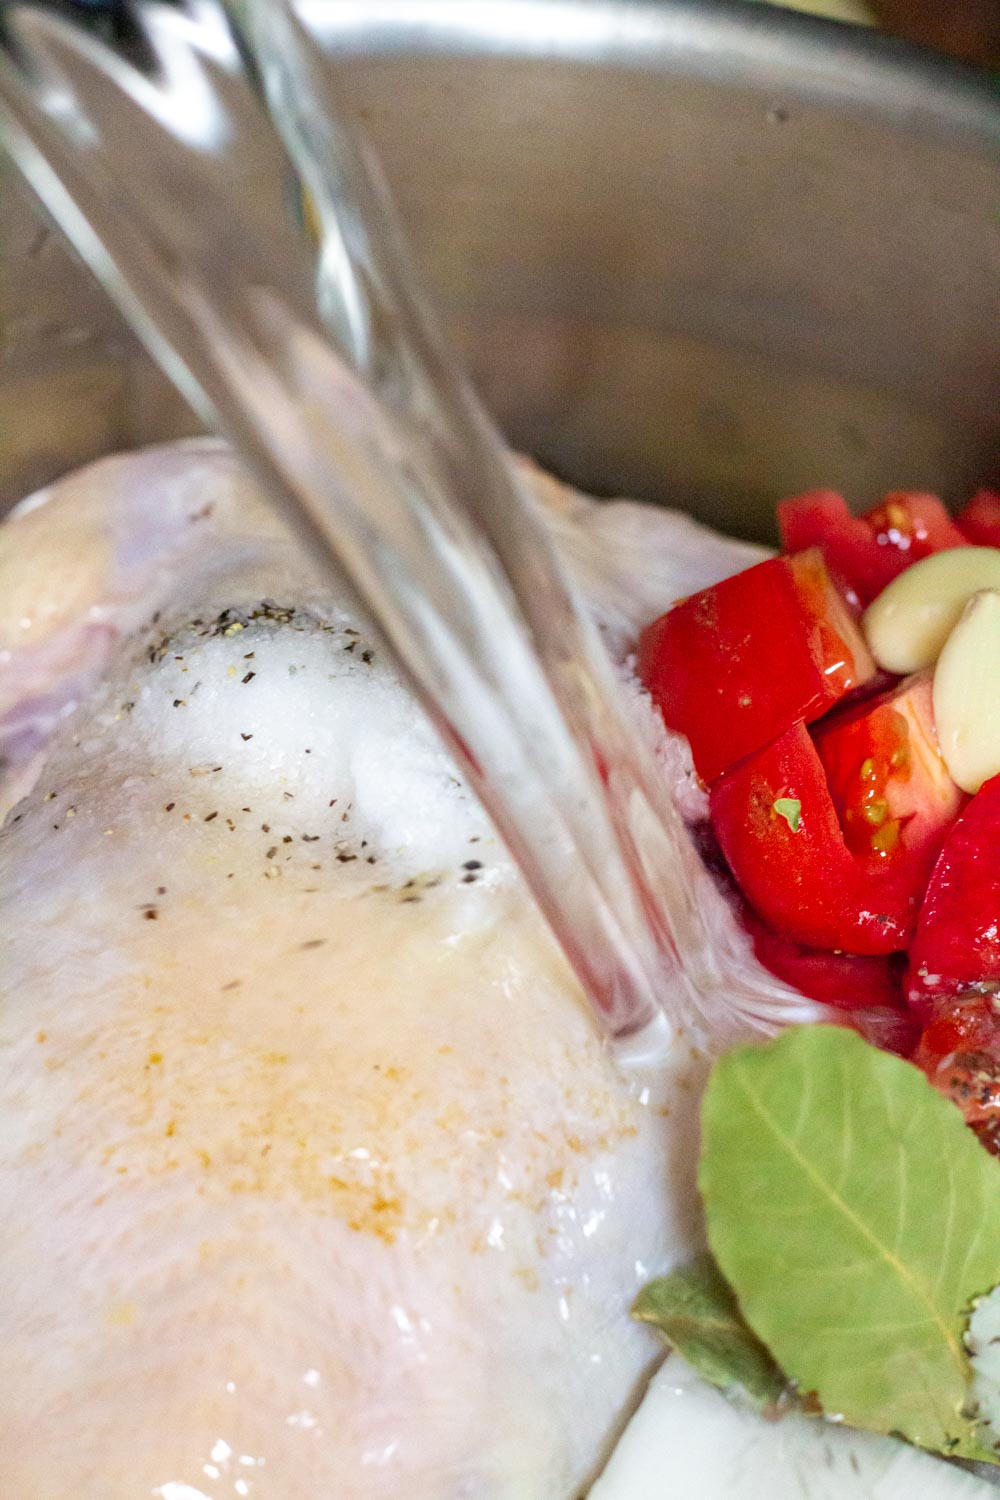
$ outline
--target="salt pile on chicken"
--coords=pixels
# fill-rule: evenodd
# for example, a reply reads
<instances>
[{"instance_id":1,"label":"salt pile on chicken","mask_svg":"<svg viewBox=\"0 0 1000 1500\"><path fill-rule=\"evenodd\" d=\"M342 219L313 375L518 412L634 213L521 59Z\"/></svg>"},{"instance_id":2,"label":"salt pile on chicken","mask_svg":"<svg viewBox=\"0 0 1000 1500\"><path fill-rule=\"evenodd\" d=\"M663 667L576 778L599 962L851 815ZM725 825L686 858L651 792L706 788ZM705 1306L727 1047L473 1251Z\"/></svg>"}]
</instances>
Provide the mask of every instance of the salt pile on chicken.
<instances>
[{"instance_id":1,"label":"salt pile on chicken","mask_svg":"<svg viewBox=\"0 0 1000 1500\"><path fill-rule=\"evenodd\" d=\"M627 1315L639 1286L697 1248L695 1112L712 1037L684 1034L657 1075L622 1075L603 1046L585 1002L498 840L362 618L320 582L223 446L204 440L101 462L26 503L0 533L0 730L9 812L0 843L0 1213L0 1494L21 1500L219 1500L238 1495L260 1500L574 1500L594 1477L662 1351ZM715 536L684 517L623 503L599 508L537 475L538 491L614 649L669 602L758 560L759 549ZM694 808L699 797L663 738L659 751ZM638 733L656 733L651 712L633 687Z\"/></svg>"}]
</instances>

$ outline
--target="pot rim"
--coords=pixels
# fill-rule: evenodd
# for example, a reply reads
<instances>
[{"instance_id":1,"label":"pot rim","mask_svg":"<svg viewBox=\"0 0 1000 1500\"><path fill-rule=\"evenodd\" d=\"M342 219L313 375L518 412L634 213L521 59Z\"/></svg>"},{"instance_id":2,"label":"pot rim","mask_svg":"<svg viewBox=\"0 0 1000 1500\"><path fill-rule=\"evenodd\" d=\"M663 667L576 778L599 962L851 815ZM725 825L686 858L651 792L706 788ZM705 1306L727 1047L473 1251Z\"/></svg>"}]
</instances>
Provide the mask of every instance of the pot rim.
<instances>
[{"instance_id":1,"label":"pot rim","mask_svg":"<svg viewBox=\"0 0 1000 1500\"><path fill-rule=\"evenodd\" d=\"M958 135L992 153L1000 147L1000 90L996 74L869 28L745 0L615 0L336 0L300 0L300 15L338 57L456 57L532 60L629 69L651 74L693 76L724 84L738 83L773 94L773 118L777 124L790 117L787 100L831 107L855 116L879 119L918 133Z\"/></svg>"}]
</instances>

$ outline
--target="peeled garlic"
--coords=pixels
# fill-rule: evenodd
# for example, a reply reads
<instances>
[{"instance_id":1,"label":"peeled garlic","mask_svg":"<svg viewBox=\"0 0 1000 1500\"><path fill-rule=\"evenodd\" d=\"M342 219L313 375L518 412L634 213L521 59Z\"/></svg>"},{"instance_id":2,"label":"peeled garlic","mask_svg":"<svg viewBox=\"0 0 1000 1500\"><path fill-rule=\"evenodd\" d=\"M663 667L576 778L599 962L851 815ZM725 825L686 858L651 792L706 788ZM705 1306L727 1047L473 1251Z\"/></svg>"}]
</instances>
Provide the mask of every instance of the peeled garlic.
<instances>
[{"instance_id":1,"label":"peeled garlic","mask_svg":"<svg viewBox=\"0 0 1000 1500\"><path fill-rule=\"evenodd\" d=\"M933 680L933 706L941 753L952 778L965 792L976 793L984 781L1000 772L1000 589L987 589L972 596L940 653Z\"/></svg>"},{"instance_id":2,"label":"peeled garlic","mask_svg":"<svg viewBox=\"0 0 1000 1500\"><path fill-rule=\"evenodd\" d=\"M880 667L903 676L934 664L970 596L982 590L1000 588L1000 548L971 546L950 549L930 555L904 570L883 590L863 614L862 629L870 649Z\"/></svg>"}]
</instances>

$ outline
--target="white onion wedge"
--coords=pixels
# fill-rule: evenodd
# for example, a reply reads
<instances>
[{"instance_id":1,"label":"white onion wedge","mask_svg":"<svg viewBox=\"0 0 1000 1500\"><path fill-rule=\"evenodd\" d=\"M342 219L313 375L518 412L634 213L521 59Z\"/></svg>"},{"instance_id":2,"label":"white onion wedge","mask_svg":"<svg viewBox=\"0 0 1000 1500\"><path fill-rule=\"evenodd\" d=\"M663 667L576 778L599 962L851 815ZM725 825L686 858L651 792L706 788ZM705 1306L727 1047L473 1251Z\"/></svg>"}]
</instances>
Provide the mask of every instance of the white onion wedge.
<instances>
[{"instance_id":1,"label":"white onion wedge","mask_svg":"<svg viewBox=\"0 0 1000 1500\"><path fill-rule=\"evenodd\" d=\"M755 1412L740 1408L703 1382L676 1356L670 1356L656 1377L588 1500L990 1500L998 1491L992 1486L902 1442L794 1414L776 1422L765 1422Z\"/></svg>"}]
</instances>

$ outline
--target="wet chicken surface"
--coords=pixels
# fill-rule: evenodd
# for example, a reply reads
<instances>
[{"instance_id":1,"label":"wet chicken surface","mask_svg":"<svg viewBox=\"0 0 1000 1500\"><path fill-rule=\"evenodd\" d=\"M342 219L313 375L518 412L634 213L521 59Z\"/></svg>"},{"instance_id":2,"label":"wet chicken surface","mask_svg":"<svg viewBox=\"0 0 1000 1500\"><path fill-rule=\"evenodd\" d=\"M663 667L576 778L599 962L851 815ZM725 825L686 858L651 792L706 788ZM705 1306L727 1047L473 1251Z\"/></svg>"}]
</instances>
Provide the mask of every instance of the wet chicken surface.
<instances>
[{"instance_id":1,"label":"wet chicken surface","mask_svg":"<svg viewBox=\"0 0 1000 1500\"><path fill-rule=\"evenodd\" d=\"M643 1280L690 1252L698 1238L693 1179L701 1049L685 1035L657 1079L621 1075L602 1046L578 989L501 847L363 621L333 603L219 447L194 444L99 466L5 529L0 564L19 578L0 619L0 726L20 793L0 840L0 1494L22 1500L337 1496L337 1500L571 1500L591 1478L659 1351L626 1310ZM697 563L691 586L740 563L682 533Z\"/></svg>"}]
</instances>

